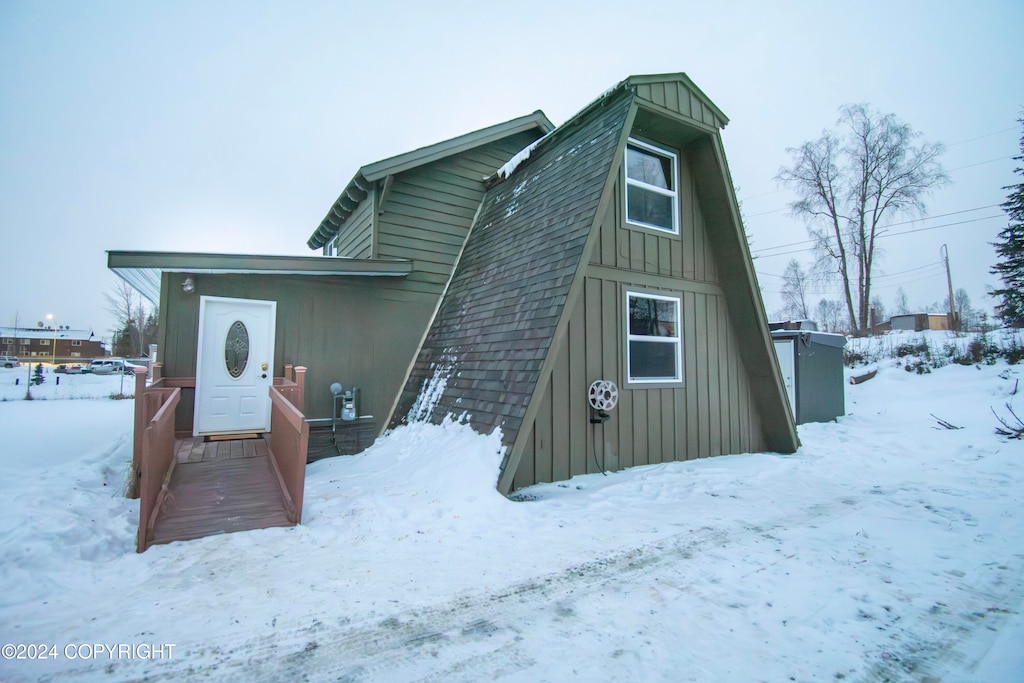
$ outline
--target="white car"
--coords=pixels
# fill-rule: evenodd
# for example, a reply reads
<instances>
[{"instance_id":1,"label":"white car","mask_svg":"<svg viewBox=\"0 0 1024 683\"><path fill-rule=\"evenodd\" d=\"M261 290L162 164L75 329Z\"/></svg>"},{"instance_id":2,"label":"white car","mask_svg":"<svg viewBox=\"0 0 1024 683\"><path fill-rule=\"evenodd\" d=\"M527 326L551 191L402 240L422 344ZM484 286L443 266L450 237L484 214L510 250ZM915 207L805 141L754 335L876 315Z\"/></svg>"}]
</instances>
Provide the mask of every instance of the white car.
<instances>
[{"instance_id":1,"label":"white car","mask_svg":"<svg viewBox=\"0 0 1024 683\"><path fill-rule=\"evenodd\" d=\"M18 357L14 356L0 356L0 366L7 368L19 367L20 363Z\"/></svg>"},{"instance_id":2,"label":"white car","mask_svg":"<svg viewBox=\"0 0 1024 683\"><path fill-rule=\"evenodd\" d=\"M105 358L93 360L88 367L87 372L98 374L109 374L127 372L133 372L135 368L141 367L119 358Z\"/></svg>"}]
</instances>

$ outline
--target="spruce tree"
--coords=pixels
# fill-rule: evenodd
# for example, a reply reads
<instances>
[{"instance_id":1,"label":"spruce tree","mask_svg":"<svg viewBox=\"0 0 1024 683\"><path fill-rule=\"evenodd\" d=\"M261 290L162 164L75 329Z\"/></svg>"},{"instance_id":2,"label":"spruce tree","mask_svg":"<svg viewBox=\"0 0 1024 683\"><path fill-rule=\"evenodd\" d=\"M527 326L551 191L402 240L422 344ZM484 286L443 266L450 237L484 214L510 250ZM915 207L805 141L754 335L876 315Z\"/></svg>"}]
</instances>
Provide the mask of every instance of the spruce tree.
<instances>
[{"instance_id":1,"label":"spruce tree","mask_svg":"<svg viewBox=\"0 0 1024 683\"><path fill-rule=\"evenodd\" d=\"M1009 191L1006 202L1001 205L1009 219L1008 225L998 233L998 242L992 243L1001 260L991 268L991 273L999 275L1003 282L1003 288L989 292L994 296L1003 298L998 308L998 315L1006 326L1024 326L1024 181L1004 188ZM1016 161L1024 163L1024 132L1020 140L1020 155L1013 157ZM1014 172L1024 177L1024 166L1018 166ZM1024 126L1024 116L1017 120Z\"/></svg>"}]
</instances>

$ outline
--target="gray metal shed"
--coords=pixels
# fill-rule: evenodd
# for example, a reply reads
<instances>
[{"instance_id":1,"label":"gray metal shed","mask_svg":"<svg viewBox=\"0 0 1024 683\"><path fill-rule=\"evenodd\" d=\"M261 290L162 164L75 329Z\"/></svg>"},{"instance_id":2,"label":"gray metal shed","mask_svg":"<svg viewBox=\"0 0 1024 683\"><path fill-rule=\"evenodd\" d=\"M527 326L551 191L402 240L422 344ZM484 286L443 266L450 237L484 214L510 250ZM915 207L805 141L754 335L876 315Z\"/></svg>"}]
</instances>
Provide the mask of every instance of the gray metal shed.
<instances>
[{"instance_id":1,"label":"gray metal shed","mask_svg":"<svg viewBox=\"0 0 1024 683\"><path fill-rule=\"evenodd\" d=\"M777 330L771 332L773 342L797 424L830 421L845 413L845 387L843 373L843 349L847 340L843 335L802 330Z\"/></svg>"}]
</instances>

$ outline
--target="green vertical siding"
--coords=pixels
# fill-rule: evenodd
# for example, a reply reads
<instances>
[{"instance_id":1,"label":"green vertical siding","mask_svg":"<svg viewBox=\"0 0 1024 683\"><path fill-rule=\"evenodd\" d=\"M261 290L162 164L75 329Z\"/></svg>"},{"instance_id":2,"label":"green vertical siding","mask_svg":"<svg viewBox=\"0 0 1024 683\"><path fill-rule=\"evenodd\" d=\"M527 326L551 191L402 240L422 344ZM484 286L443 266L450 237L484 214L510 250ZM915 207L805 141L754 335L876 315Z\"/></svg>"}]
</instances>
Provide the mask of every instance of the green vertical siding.
<instances>
[{"instance_id":1,"label":"green vertical siding","mask_svg":"<svg viewBox=\"0 0 1024 683\"><path fill-rule=\"evenodd\" d=\"M651 103L709 127L722 128L726 122L714 112L702 99L697 93L691 90L683 83L679 81L665 81L653 83L641 83L636 86L636 96L640 99Z\"/></svg>"},{"instance_id":2,"label":"green vertical siding","mask_svg":"<svg viewBox=\"0 0 1024 683\"><path fill-rule=\"evenodd\" d=\"M626 384L624 356L624 289L633 288L651 289L652 280L630 281L626 272L619 278L587 277L583 296L571 314L569 333L557 351L555 363L514 479L514 488L541 482L562 480L579 474L637 466L765 449L760 422L752 410L749 382L735 340L723 294L704 284L701 291L690 291L687 282L664 280L665 292L682 295L684 386L648 388ZM619 386L619 404L604 425L590 426L586 393L592 380L611 379Z\"/></svg>"},{"instance_id":3,"label":"green vertical siding","mask_svg":"<svg viewBox=\"0 0 1024 683\"><path fill-rule=\"evenodd\" d=\"M685 153L679 153L679 180L680 230L678 235L631 226L625 222L622 195L623 180L620 172L614 177L616 201L610 202L600 227L599 242L590 259L592 264L702 282L718 282L713 258L705 236L705 224L693 185L692 174Z\"/></svg>"}]
</instances>

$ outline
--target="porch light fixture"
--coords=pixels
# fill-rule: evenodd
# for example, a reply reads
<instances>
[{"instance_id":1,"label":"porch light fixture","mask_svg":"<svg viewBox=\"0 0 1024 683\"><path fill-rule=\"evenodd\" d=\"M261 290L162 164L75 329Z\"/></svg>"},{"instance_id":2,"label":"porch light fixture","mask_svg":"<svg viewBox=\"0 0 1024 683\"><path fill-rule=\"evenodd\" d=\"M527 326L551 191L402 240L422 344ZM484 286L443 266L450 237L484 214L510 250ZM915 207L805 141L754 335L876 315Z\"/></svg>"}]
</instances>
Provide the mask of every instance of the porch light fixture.
<instances>
[{"instance_id":1,"label":"porch light fixture","mask_svg":"<svg viewBox=\"0 0 1024 683\"><path fill-rule=\"evenodd\" d=\"M195 283L192 277L186 277L182 284L182 291L186 294L192 294L195 290Z\"/></svg>"}]
</instances>

